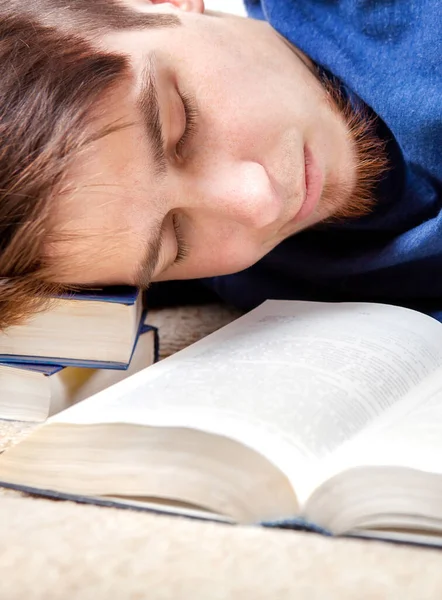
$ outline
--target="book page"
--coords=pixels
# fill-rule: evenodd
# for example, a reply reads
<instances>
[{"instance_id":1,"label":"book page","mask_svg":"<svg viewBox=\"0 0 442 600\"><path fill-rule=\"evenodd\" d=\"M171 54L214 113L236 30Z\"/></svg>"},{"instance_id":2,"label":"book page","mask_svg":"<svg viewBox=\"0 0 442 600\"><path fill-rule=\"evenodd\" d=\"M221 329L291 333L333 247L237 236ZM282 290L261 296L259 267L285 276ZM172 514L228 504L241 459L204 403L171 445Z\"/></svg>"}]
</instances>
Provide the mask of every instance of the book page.
<instances>
[{"instance_id":1,"label":"book page","mask_svg":"<svg viewBox=\"0 0 442 600\"><path fill-rule=\"evenodd\" d=\"M441 325L433 319L406 309L382 305L351 303L341 304L269 301L248 314L181 352L51 419L50 422L87 423L120 422L164 426L189 427L228 436L259 451L295 480L309 472L312 463L325 457L368 425L438 367L442 365Z\"/></svg>"},{"instance_id":2,"label":"book page","mask_svg":"<svg viewBox=\"0 0 442 600\"><path fill-rule=\"evenodd\" d=\"M396 466L442 474L442 368L440 368L407 395L401 402L390 409L370 427L365 430L351 442L341 447L331 460L328 466L324 464L324 477L329 477L340 471L357 466Z\"/></svg>"}]
</instances>

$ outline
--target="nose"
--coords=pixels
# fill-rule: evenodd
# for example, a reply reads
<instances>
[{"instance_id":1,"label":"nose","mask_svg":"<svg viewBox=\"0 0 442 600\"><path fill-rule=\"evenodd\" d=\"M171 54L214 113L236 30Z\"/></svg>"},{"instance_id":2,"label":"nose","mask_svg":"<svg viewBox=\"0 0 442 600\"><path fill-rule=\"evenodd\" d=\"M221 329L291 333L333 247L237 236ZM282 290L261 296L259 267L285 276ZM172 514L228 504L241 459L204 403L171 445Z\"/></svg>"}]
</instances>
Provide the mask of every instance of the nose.
<instances>
[{"instance_id":1,"label":"nose","mask_svg":"<svg viewBox=\"0 0 442 600\"><path fill-rule=\"evenodd\" d=\"M260 163L240 161L235 163L229 163L206 171L197 181L198 190L197 194L199 207L223 219L233 220L248 228L261 229L266 227L277 221L281 214L283 206L283 199L272 184L264 167Z\"/></svg>"}]
</instances>

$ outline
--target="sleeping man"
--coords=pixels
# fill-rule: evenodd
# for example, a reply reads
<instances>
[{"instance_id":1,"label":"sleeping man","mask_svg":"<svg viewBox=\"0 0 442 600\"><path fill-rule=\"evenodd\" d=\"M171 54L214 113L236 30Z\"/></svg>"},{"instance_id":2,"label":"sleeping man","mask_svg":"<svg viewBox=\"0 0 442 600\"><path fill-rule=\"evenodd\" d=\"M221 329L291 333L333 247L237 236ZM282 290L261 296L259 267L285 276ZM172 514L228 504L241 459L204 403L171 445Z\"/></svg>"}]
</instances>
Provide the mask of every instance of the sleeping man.
<instances>
[{"instance_id":1,"label":"sleeping man","mask_svg":"<svg viewBox=\"0 0 442 600\"><path fill-rule=\"evenodd\" d=\"M196 297L206 287L228 302L247 310L268 298L379 301L410 306L442 318L442 15L439 1L285 0L247 0L250 19L205 12L203 0L138 1L84 0L0 0L0 118L2 149L0 156L0 322L3 327L32 313L46 295L74 286L129 284L151 289L153 301L167 281L198 280L192 293Z\"/></svg>"}]
</instances>

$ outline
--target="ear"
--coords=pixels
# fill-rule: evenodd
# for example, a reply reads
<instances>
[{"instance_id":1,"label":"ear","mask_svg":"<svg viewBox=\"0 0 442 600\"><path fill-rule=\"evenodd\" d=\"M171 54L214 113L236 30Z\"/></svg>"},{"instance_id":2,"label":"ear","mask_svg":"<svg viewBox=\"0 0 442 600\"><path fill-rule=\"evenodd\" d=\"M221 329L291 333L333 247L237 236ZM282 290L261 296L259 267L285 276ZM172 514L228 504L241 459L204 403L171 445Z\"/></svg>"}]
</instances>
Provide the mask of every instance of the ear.
<instances>
[{"instance_id":1,"label":"ear","mask_svg":"<svg viewBox=\"0 0 442 600\"><path fill-rule=\"evenodd\" d=\"M183 11L189 12L204 13L205 8L204 4L204 0L151 0L151 4L161 4L168 3Z\"/></svg>"}]
</instances>

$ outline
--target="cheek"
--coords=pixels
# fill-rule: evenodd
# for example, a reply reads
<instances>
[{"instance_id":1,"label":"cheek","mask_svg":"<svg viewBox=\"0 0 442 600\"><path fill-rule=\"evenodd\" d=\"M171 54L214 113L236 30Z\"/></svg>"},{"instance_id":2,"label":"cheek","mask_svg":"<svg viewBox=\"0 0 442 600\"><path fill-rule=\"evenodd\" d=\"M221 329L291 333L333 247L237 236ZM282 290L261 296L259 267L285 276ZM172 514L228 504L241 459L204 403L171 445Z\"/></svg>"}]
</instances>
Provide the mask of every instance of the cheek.
<instances>
[{"instance_id":1,"label":"cheek","mask_svg":"<svg viewBox=\"0 0 442 600\"><path fill-rule=\"evenodd\" d=\"M246 230L230 229L220 226L213 228L201 226L201 228L195 229L193 234L186 238L189 248L189 255L183 262L173 265L158 276L155 280L180 279L189 279L229 274L246 269L262 257L264 253L262 247Z\"/></svg>"}]
</instances>

